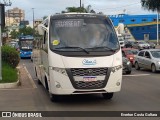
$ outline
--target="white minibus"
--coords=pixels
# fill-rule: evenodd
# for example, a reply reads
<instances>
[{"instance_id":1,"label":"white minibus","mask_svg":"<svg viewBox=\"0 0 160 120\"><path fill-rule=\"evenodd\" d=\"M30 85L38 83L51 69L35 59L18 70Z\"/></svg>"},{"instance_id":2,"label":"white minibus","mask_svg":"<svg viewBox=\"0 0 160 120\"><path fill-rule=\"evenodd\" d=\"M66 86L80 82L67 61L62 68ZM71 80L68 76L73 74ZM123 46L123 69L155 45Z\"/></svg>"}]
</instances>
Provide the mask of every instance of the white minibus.
<instances>
[{"instance_id":1,"label":"white minibus","mask_svg":"<svg viewBox=\"0 0 160 120\"><path fill-rule=\"evenodd\" d=\"M39 83L43 84L45 88L49 91L50 99L53 101L58 101L60 95L86 94L94 94L101 93L105 99L110 99L113 97L113 93L120 91L121 87L122 77L122 55L121 50L117 36L113 25L111 21L108 16L98 14L84 13L67 13L61 14L52 15L46 18L38 27L38 33L43 37L39 40L34 41L33 60L35 66L35 70Z\"/></svg>"}]
</instances>

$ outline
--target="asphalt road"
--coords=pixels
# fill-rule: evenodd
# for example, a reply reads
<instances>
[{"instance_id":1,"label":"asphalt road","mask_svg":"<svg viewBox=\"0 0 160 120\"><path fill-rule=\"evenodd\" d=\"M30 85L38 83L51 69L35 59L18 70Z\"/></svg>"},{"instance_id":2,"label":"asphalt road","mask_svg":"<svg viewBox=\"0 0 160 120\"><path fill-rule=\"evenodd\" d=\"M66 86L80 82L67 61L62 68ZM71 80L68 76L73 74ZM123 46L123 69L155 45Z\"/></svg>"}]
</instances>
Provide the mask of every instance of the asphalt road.
<instances>
[{"instance_id":1,"label":"asphalt road","mask_svg":"<svg viewBox=\"0 0 160 120\"><path fill-rule=\"evenodd\" d=\"M29 59L27 60L21 60L21 64L25 64L34 81L36 88L22 89L10 89L0 90L0 111L160 111L160 72L156 73L152 73L151 71L147 70L142 70L138 71L133 68L131 75L124 75L123 78L122 88L120 92L114 94L114 97L110 100L104 100L101 95L98 94L94 95L80 95L68 96L64 96L62 101L58 103L54 103L50 101L49 96L47 92L42 85L38 85L36 77L33 69L33 65L31 61Z\"/></svg>"}]
</instances>

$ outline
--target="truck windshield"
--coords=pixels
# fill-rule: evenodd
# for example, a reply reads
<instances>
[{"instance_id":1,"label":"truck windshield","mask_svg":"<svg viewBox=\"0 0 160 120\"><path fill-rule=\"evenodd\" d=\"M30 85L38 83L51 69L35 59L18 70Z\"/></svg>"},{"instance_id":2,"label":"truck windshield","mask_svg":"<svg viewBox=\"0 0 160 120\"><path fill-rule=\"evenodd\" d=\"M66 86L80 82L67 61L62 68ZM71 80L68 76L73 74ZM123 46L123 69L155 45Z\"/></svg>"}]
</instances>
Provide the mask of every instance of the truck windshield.
<instances>
[{"instance_id":1,"label":"truck windshield","mask_svg":"<svg viewBox=\"0 0 160 120\"><path fill-rule=\"evenodd\" d=\"M80 17L79 18L75 18L55 19L51 19L50 36L50 49L54 50L63 51L82 51L82 49L74 49L77 47L82 48L90 52L91 51L100 51L104 52L107 50L115 50L119 49L118 39L117 38L115 33L113 29L114 29L105 17L103 18L96 18L84 17Z\"/></svg>"}]
</instances>

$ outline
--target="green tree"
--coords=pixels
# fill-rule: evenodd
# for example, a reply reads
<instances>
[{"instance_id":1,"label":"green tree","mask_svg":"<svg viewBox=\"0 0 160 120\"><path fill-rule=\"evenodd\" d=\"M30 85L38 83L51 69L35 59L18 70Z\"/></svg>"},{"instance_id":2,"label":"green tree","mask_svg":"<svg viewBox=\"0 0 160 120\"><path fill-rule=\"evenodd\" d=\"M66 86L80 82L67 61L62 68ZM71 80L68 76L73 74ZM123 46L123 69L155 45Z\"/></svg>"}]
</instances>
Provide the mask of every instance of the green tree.
<instances>
[{"instance_id":1,"label":"green tree","mask_svg":"<svg viewBox=\"0 0 160 120\"><path fill-rule=\"evenodd\" d=\"M18 38L19 34L19 32L15 30L13 30L13 32L12 30L10 34L12 39L14 39Z\"/></svg>"},{"instance_id":2,"label":"green tree","mask_svg":"<svg viewBox=\"0 0 160 120\"><path fill-rule=\"evenodd\" d=\"M43 19L44 20L49 16L44 16Z\"/></svg>"},{"instance_id":3,"label":"green tree","mask_svg":"<svg viewBox=\"0 0 160 120\"><path fill-rule=\"evenodd\" d=\"M33 28L29 27L26 27L26 26L22 28L19 28L19 31L13 30L10 34L12 39L16 39L17 38L21 35L33 35Z\"/></svg>"},{"instance_id":4,"label":"green tree","mask_svg":"<svg viewBox=\"0 0 160 120\"><path fill-rule=\"evenodd\" d=\"M141 0L142 7L148 10L155 11L156 11L160 12L160 0Z\"/></svg>"},{"instance_id":5,"label":"green tree","mask_svg":"<svg viewBox=\"0 0 160 120\"><path fill-rule=\"evenodd\" d=\"M85 9L82 5L82 7L67 7L66 9L67 11L62 10L64 11L61 11L61 13L73 12L77 12L88 13L96 13L95 10L91 9L92 8L91 5L88 5ZM101 11L100 13L102 13Z\"/></svg>"},{"instance_id":6,"label":"green tree","mask_svg":"<svg viewBox=\"0 0 160 120\"><path fill-rule=\"evenodd\" d=\"M67 7L66 10L67 8L67 12L82 12L86 13L88 11L83 7ZM63 12L64 12L64 11L63 10Z\"/></svg>"},{"instance_id":7,"label":"green tree","mask_svg":"<svg viewBox=\"0 0 160 120\"><path fill-rule=\"evenodd\" d=\"M27 35L33 35L33 28L29 27L24 27L19 29L19 34L22 35L20 34Z\"/></svg>"}]
</instances>

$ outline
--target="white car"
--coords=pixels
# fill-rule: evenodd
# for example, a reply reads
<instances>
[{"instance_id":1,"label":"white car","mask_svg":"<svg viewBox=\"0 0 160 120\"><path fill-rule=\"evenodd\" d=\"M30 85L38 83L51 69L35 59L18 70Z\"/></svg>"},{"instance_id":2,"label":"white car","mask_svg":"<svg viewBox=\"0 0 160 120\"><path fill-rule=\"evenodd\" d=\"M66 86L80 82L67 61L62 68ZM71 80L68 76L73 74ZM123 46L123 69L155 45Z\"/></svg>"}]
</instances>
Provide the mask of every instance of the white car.
<instances>
[{"instance_id":1,"label":"white car","mask_svg":"<svg viewBox=\"0 0 160 120\"><path fill-rule=\"evenodd\" d=\"M143 49L149 49L151 47L150 44L146 43L148 42L141 41L137 41L137 45L138 49L142 50Z\"/></svg>"}]
</instances>

